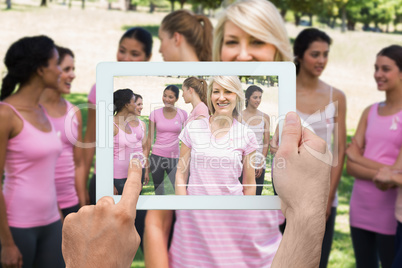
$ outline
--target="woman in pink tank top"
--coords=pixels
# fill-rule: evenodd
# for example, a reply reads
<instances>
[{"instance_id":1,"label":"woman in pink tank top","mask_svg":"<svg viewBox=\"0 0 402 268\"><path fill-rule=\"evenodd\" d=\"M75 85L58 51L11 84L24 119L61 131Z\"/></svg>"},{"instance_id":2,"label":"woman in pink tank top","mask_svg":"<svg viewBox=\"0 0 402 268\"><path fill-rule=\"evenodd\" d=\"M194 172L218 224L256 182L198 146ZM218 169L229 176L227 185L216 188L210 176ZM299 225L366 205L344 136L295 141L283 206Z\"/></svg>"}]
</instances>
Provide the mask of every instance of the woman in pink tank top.
<instances>
[{"instance_id":1,"label":"woman in pink tank top","mask_svg":"<svg viewBox=\"0 0 402 268\"><path fill-rule=\"evenodd\" d=\"M311 127L315 133L326 141L329 149L333 154L334 158L332 163L330 189L326 215L327 216L326 231L323 242L320 264L319 268L326 268L328 262L332 244L338 200L337 195L337 189L342 173L345 155L346 141L346 98L343 92L322 81L320 77L328 62L329 48L331 41L330 37L324 32L314 28L309 28L300 32L296 38L293 46L294 50L297 77L296 84L296 88L297 112L306 125Z\"/></svg>"},{"instance_id":2,"label":"woman in pink tank top","mask_svg":"<svg viewBox=\"0 0 402 268\"><path fill-rule=\"evenodd\" d=\"M140 27L134 27L127 30L122 36L119 41L116 57L117 61L121 62L126 61L149 61L152 56L153 39L151 33L145 29ZM84 150L85 173L85 177L88 178L92 164L95 152L96 144L96 84L94 84L91 89L88 95L88 104L89 108L88 111L87 126L84 138L84 142L87 146ZM90 203L95 205L96 172L94 171L89 186Z\"/></svg>"},{"instance_id":3,"label":"woman in pink tank top","mask_svg":"<svg viewBox=\"0 0 402 268\"><path fill-rule=\"evenodd\" d=\"M351 233L355 254L357 267L378 267L379 261L383 267L391 267L394 257L394 243L397 226L397 220L394 215L397 192L393 184L373 183L373 179L381 168L386 167L397 169L402 169L402 65L402 46L394 45L382 49L376 56L374 77L376 81L378 90L385 92L385 101L373 104L364 110L354 137L346 152L348 157L347 164L347 172L356 178L354 184L350 204L350 217ZM400 234L398 234L396 247L400 255L401 247ZM401 267L401 260L398 265L392 267Z\"/></svg>"},{"instance_id":4,"label":"woman in pink tank top","mask_svg":"<svg viewBox=\"0 0 402 268\"><path fill-rule=\"evenodd\" d=\"M57 201L55 182L55 171L56 161L62 150L62 145L52 124L39 104L39 99L45 88L58 88L61 70L58 64L58 53L52 40L45 36L24 37L11 45L5 56L5 62L8 72L2 82L0 100L0 121L2 125L0 129L0 174L5 173L4 184L0 193L0 220L1 264L5 267L31 267L35 265L39 267L65 267L61 252L61 231L62 227ZM17 84L18 88L16 93L12 94Z\"/></svg>"},{"instance_id":5,"label":"woman in pink tank top","mask_svg":"<svg viewBox=\"0 0 402 268\"><path fill-rule=\"evenodd\" d=\"M70 94L71 86L72 82L75 78L74 54L70 49L57 46L59 57L59 63L62 73L57 91L48 87L41 96L40 102L46 110L47 113L54 126L63 145L63 151L57 161L55 177L57 194L59 207L61 208L64 217L73 212L77 212L80 207L89 203L89 197L86 188L86 181L84 171L82 143L82 120L80 110L62 97L65 94Z\"/></svg>"}]
</instances>

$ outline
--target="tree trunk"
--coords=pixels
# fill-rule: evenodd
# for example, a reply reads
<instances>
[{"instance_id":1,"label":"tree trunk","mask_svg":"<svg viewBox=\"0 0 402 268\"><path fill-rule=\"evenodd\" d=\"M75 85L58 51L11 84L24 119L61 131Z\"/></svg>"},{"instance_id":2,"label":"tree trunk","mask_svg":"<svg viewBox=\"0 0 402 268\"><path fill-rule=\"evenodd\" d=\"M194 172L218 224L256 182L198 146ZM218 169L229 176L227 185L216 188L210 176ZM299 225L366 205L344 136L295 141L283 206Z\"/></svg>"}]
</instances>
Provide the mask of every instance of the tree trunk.
<instances>
[{"instance_id":1,"label":"tree trunk","mask_svg":"<svg viewBox=\"0 0 402 268\"><path fill-rule=\"evenodd\" d=\"M174 10L174 0L170 0L171 4L171 12L175 11Z\"/></svg>"},{"instance_id":2,"label":"tree trunk","mask_svg":"<svg viewBox=\"0 0 402 268\"><path fill-rule=\"evenodd\" d=\"M150 3L150 13L153 13L155 10L155 4L151 2Z\"/></svg>"},{"instance_id":3,"label":"tree trunk","mask_svg":"<svg viewBox=\"0 0 402 268\"><path fill-rule=\"evenodd\" d=\"M180 6L182 10L184 7L184 3L185 5L186 0L180 0L179 3L180 1Z\"/></svg>"},{"instance_id":4,"label":"tree trunk","mask_svg":"<svg viewBox=\"0 0 402 268\"><path fill-rule=\"evenodd\" d=\"M6 5L7 5L6 9L11 9L11 0L6 0Z\"/></svg>"},{"instance_id":5,"label":"tree trunk","mask_svg":"<svg viewBox=\"0 0 402 268\"><path fill-rule=\"evenodd\" d=\"M85 0L82 0L81 7L83 9L85 9ZM71 0L70 1L71 3Z\"/></svg>"},{"instance_id":6,"label":"tree trunk","mask_svg":"<svg viewBox=\"0 0 402 268\"><path fill-rule=\"evenodd\" d=\"M300 16L298 13L294 13L295 23L296 26L298 26L300 22L301 17Z\"/></svg>"},{"instance_id":7,"label":"tree trunk","mask_svg":"<svg viewBox=\"0 0 402 268\"><path fill-rule=\"evenodd\" d=\"M341 32L346 32L346 10L345 6L342 6L341 13L342 11L342 21Z\"/></svg>"},{"instance_id":8,"label":"tree trunk","mask_svg":"<svg viewBox=\"0 0 402 268\"><path fill-rule=\"evenodd\" d=\"M284 21L285 21L285 17L287 12L287 9L284 9L280 10L280 13Z\"/></svg>"},{"instance_id":9,"label":"tree trunk","mask_svg":"<svg viewBox=\"0 0 402 268\"><path fill-rule=\"evenodd\" d=\"M46 0L41 0L41 2L40 6L42 7L46 7L47 5L47 4Z\"/></svg>"},{"instance_id":10,"label":"tree trunk","mask_svg":"<svg viewBox=\"0 0 402 268\"><path fill-rule=\"evenodd\" d=\"M312 27L313 25L313 14L311 13L308 14L309 18L309 23L310 25L308 26Z\"/></svg>"}]
</instances>

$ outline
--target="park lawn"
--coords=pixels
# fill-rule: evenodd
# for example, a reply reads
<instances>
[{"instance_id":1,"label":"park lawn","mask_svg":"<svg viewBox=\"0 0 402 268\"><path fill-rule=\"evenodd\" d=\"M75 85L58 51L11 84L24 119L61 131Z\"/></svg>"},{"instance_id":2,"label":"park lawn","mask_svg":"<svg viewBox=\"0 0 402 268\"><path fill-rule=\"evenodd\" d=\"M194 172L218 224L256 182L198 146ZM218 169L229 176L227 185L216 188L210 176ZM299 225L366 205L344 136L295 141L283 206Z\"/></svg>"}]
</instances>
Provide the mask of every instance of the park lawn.
<instances>
[{"instance_id":1,"label":"park lawn","mask_svg":"<svg viewBox=\"0 0 402 268\"><path fill-rule=\"evenodd\" d=\"M344 167L342 178L338 188L339 202L337 213L334 236L328 268L351 268L355 267L355 260L350 236L349 217L349 204L354 178L346 173L346 168ZM74 93L67 96L66 97L69 101L78 106L81 110L83 121L83 131L84 133L87 119L87 94L83 93ZM137 253L131 266L137 268L145 267L144 262L144 258L142 250L138 249ZM263 194L272 194L272 185L270 180L271 176L270 171L267 167L266 173L263 192ZM153 194L154 189L151 174L149 185L144 186L142 194L147 195ZM168 178L165 178L165 190L167 194L173 194L174 192L173 188ZM349 142L355 130L348 130L348 142ZM148 124L148 116L141 116L141 119Z\"/></svg>"}]
</instances>

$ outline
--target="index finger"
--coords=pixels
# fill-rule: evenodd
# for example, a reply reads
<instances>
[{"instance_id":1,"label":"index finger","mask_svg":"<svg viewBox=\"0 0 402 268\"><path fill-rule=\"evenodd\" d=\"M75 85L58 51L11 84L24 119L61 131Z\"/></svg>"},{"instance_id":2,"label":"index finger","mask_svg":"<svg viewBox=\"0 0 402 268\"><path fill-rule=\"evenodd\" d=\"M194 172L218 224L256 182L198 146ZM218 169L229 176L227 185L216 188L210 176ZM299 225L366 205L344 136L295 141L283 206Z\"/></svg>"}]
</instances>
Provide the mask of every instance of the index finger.
<instances>
[{"instance_id":1,"label":"index finger","mask_svg":"<svg viewBox=\"0 0 402 268\"><path fill-rule=\"evenodd\" d=\"M136 207L141 189L141 184L142 168L139 160L134 158L130 162L128 171L127 180L124 186L122 196L120 202L116 205L125 207L134 218L136 214Z\"/></svg>"}]
</instances>

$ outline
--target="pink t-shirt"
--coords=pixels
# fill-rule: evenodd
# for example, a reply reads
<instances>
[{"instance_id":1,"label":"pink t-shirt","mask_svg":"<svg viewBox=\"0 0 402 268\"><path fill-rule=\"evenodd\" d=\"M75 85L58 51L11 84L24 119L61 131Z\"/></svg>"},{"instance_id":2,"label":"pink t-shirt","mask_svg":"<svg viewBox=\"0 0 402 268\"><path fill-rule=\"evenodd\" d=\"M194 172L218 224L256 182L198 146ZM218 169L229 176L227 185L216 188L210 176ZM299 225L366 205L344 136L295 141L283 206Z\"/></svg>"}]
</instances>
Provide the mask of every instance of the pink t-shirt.
<instances>
[{"instance_id":1,"label":"pink t-shirt","mask_svg":"<svg viewBox=\"0 0 402 268\"><path fill-rule=\"evenodd\" d=\"M214 211L202 210L177 210L173 238L169 253L170 267L270 267L282 237L278 227L279 223L278 211L243 211L218 210ZM238 160L243 156L255 151L258 145L252 130L234 120L232 127L227 135L217 140L213 137L209 128L208 117L190 122L181 133L180 138L191 150L190 176L188 190L188 194L242 194L242 187L238 179L242 168ZM225 186L216 186L217 182ZM206 186L206 182L213 186Z\"/></svg>"},{"instance_id":2,"label":"pink t-shirt","mask_svg":"<svg viewBox=\"0 0 402 268\"><path fill-rule=\"evenodd\" d=\"M209 110L205 103L201 102L192 110L192 111L189 115L187 120L185 124L187 124L193 120L197 119L199 116L208 117L209 117Z\"/></svg>"},{"instance_id":3,"label":"pink t-shirt","mask_svg":"<svg viewBox=\"0 0 402 268\"><path fill-rule=\"evenodd\" d=\"M372 181L364 180L356 178L353 188L350 204L350 225L359 228L388 235L395 235L397 224L395 216L395 204L397 192L396 189L390 189L384 192L378 189ZM397 157L402 146L402 111L390 116L382 116L378 115L378 103L371 106L367 120L367 127L365 135L365 146L364 157L388 165L393 165Z\"/></svg>"},{"instance_id":4,"label":"pink t-shirt","mask_svg":"<svg viewBox=\"0 0 402 268\"><path fill-rule=\"evenodd\" d=\"M127 178L128 171L130 159L130 155L137 152L138 154L138 144L142 145L143 132L136 132L135 129L131 128L131 133L129 134L122 130L114 123L114 124L118 129L118 133L113 137L114 143L114 179L122 179Z\"/></svg>"},{"instance_id":5,"label":"pink t-shirt","mask_svg":"<svg viewBox=\"0 0 402 268\"><path fill-rule=\"evenodd\" d=\"M39 130L24 119L18 111L9 104L1 103L11 107L23 122L23 127L20 133L16 136L8 140L6 152L5 169L5 175L3 191L6 207L8 224L12 227L23 228L29 228L47 225L59 220L60 216L57 205L57 199L55 183L55 173L56 161L62 150L62 145L53 126L51 132L44 132Z\"/></svg>"},{"instance_id":6,"label":"pink t-shirt","mask_svg":"<svg viewBox=\"0 0 402 268\"><path fill-rule=\"evenodd\" d=\"M79 201L75 186L75 176L74 149L74 145L76 144L78 136L78 129L79 123L76 117L74 107L70 102L66 101L67 107L67 113L60 117L56 118L47 115L53 124L58 136L62 143L63 149L56 163L55 178L58 204L61 209L68 208L77 205Z\"/></svg>"},{"instance_id":7,"label":"pink t-shirt","mask_svg":"<svg viewBox=\"0 0 402 268\"><path fill-rule=\"evenodd\" d=\"M179 137L180 140L191 149L190 173L189 184L187 189L188 195L243 195L243 188L238 178L240 177L243 169L242 158L256 150L258 146L254 132L244 125L239 123L234 118L232 126L227 134L219 139L212 135L209 125L209 117L192 121L184 128Z\"/></svg>"},{"instance_id":8,"label":"pink t-shirt","mask_svg":"<svg viewBox=\"0 0 402 268\"><path fill-rule=\"evenodd\" d=\"M149 120L155 123L156 127L156 139L154 144L152 148L152 154L164 157L171 158L179 158L179 140L178 136L180 133L184 124L187 119L187 112L181 109L177 108L176 116L172 119L166 119L163 113L163 108L161 108L150 112Z\"/></svg>"},{"instance_id":9,"label":"pink t-shirt","mask_svg":"<svg viewBox=\"0 0 402 268\"><path fill-rule=\"evenodd\" d=\"M88 95L88 101L93 104L96 104L96 84L94 84L91 89L89 94Z\"/></svg>"}]
</instances>

